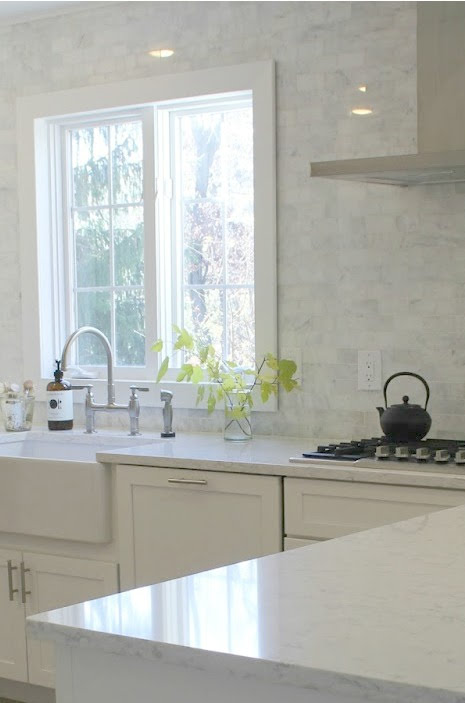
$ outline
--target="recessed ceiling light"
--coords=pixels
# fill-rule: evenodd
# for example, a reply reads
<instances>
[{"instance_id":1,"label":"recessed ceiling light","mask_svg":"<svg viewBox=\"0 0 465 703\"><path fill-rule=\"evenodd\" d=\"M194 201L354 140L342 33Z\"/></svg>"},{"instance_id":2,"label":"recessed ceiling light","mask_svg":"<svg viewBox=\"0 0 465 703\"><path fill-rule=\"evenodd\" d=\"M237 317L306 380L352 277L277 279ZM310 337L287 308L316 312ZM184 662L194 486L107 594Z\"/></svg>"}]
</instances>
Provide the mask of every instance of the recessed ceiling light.
<instances>
[{"instance_id":1,"label":"recessed ceiling light","mask_svg":"<svg viewBox=\"0 0 465 703\"><path fill-rule=\"evenodd\" d=\"M373 110L370 108L355 108L351 110L351 113L355 115L368 115L373 113Z\"/></svg>"},{"instance_id":2,"label":"recessed ceiling light","mask_svg":"<svg viewBox=\"0 0 465 703\"><path fill-rule=\"evenodd\" d=\"M365 93L367 90L367 86L365 85L360 85L358 88L359 91Z\"/></svg>"},{"instance_id":3,"label":"recessed ceiling light","mask_svg":"<svg viewBox=\"0 0 465 703\"><path fill-rule=\"evenodd\" d=\"M166 58L170 57L174 54L174 50L170 49L156 49L148 52L150 56L157 58Z\"/></svg>"}]
</instances>

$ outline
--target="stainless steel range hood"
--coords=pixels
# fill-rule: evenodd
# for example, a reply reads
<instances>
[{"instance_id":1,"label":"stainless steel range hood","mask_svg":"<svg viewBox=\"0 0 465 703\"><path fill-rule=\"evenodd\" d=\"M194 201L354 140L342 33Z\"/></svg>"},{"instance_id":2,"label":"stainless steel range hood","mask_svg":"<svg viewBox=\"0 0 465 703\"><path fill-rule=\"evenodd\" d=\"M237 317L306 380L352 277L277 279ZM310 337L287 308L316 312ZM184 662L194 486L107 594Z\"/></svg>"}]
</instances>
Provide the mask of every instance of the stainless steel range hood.
<instances>
[{"instance_id":1,"label":"stainless steel range hood","mask_svg":"<svg viewBox=\"0 0 465 703\"><path fill-rule=\"evenodd\" d=\"M403 186L461 182L465 181L465 2L423 2L417 2L417 64L418 154L412 154L319 162L311 163L311 176Z\"/></svg>"}]
</instances>

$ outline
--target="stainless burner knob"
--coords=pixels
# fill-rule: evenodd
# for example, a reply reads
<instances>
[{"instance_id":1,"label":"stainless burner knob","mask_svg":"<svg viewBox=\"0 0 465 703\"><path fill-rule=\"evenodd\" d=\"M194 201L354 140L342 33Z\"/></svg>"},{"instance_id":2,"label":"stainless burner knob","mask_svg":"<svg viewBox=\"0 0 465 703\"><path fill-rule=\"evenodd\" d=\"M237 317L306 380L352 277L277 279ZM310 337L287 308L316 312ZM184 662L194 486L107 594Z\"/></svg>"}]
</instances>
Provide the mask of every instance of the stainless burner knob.
<instances>
[{"instance_id":1,"label":"stainless burner knob","mask_svg":"<svg viewBox=\"0 0 465 703\"><path fill-rule=\"evenodd\" d=\"M389 445L381 445L376 447L375 452L375 456L379 459L389 458L390 454L390 449Z\"/></svg>"},{"instance_id":2,"label":"stainless burner knob","mask_svg":"<svg viewBox=\"0 0 465 703\"><path fill-rule=\"evenodd\" d=\"M456 464L465 464L465 448L461 448L456 451L454 459Z\"/></svg>"},{"instance_id":3,"label":"stainless burner knob","mask_svg":"<svg viewBox=\"0 0 465 703\"><path fill-rule=\"evenodd\" d=\"M398 459L408 459L410 456L409 448L405 446L400 446L395 448L395 457Z\"/></svg>"},{"instance_id":4,"label":"stainless burner knob","mask_svg":"<svg viewBox=\"0 0 465 703\"><path fill-rule=\"evenodd\" d=\"M434 459L435 462L441 463L445 463L449 461L450 457L450 455L447 449L438 449L435 454Z\"/></svg>"},{"instance_id":5,"label":"stainless burner knob","mask_svg":"<svg viewBox=\"0 0 465 703\"><path fill-rule=\"evenodd\" d=\"M419 461L427 461L430 457L431 456L430 451L428 447L419 447L421 448L417 448L415 454L415 458Z\"/></svg>"}]
</instances>

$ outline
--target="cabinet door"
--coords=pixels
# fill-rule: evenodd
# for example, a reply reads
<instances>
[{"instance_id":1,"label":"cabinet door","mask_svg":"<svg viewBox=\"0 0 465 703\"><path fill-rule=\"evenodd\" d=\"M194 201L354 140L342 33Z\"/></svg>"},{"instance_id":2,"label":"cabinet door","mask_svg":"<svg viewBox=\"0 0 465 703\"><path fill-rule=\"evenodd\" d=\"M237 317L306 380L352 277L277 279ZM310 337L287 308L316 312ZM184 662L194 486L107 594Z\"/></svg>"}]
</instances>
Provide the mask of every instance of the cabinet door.
<instances>
[{"instance_id":1,"label":"cabinet door","mask_svg":"<svg viewBox=\"0 0 465 703\"><path fill-rule=\"evenodd\" d=\"M26 598L26 614L30 615L111 594L118 591L118 573L116 564L81 559L23 552L24 567L30 570L25 573L26 590L32 591ZM27 638L27 646L30 683L54 687L54 649L52 644Z\"/></svg>"},{"instance_id":2,"label":"cabinet door","mask_svg":"<svg viewBox=\"0 0 465 703\"><path fill-rule=\"evenodd\" d=\"M163 468L117 466L117 491L122 589L167 580L282 550L281 479L277 477Z\"/></svg>"},{"instance_id":3,"label":"cabinet door","mask_svg":"<svg viewBox=\"0 0 465 703\"><path fill-rule=\"evenodd\" d=\"M24 606L21 601L19 568L22 553L8 550L0 550L0 677L27 682L27 667ZM12 570L9 575L8 562L11 561ZM11 594L14 600L10 600L10 590L16 590Z\"/></svg>"}]
</instances>

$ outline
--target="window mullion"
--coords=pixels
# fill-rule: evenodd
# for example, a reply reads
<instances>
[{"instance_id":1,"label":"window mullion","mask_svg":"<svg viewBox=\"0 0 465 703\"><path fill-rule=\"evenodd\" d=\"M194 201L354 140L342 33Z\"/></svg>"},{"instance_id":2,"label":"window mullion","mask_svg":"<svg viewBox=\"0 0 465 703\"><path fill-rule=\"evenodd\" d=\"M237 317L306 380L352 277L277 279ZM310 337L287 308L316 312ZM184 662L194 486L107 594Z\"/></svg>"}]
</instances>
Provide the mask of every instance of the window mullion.
<instances>
[{"instance_id":1,"label":"window mullion","mask_svg":"<svg viewBox=\"0 0 465 703\"><path fill-rule=\"evenodd\" d=\"M117 364L116 329L116 323L115 319L116 315L115 268L114 261L114 228L113 205L113 175L112 152L113 132L112 128L108 125L108 187L109 209L109 229L110 261L110 293L111 297L110 306L110 342L114 353L115 365Z\"/></svg>"},{"instance_id":2,"label":"window mullion","mask_svg":"<svg viewBox=\"0 0 465 703\"><path fill-rule=\"evenodd\" d=\"M71 161L71 133L68 129L62 128L61 133L60 146L62 151L61 168L62 195L61 199L62 209L62 215L59 220L62 230L62 269L64 274L65 290L63 297L65 327L62 332L62 344L64 343L66 335L77 327L77 307L76 290L77 286L76 271L75 239L73 215L73 183ZM72 361L76 357L76 348L72 350Z\"/></svg>"},{"instance_id":3,"label":"window mullion","mask_svg":"<svg viewBox=\"0 0 465 703\"><path fill-rule=\"evenodd\" d=\"M146 365L148 376L155 377L157 368L157 355L151 352L151 347L158 335L157 324L158 315L157 310L160 304L157 298L157 292L160 288L158 281L158 260L159 252L156 241L160 234L156 229L157 187L155 175L156 171L157 151L155 137L155 109L151 106L144 109L142 116L143 142L143 193L144 215L144 279L145 301L145 342Z\"/></svg>"}]
</instances>

